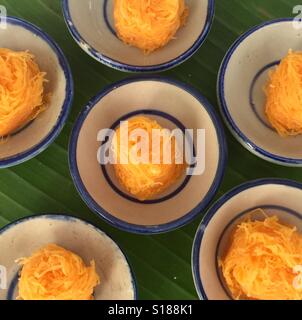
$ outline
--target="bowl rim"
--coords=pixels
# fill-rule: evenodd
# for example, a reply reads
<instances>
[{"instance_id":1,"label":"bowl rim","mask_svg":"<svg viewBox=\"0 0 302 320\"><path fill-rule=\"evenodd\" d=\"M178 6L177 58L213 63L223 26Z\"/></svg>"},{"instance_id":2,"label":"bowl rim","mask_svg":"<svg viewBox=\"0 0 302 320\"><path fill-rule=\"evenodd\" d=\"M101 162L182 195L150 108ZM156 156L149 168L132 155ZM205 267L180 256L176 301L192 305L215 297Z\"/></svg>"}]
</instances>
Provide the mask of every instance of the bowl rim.
<instances>
[{"instance_id":1,"label":"bowl rim","mask_svg":"<svg viewBox=\"0 0 302 320\"><path fill-rule=\"evenodd\" d=\"M294 180L275 178L264 178L250 181L243 183L233 188L221 197L208 211L203 218L200 224L197 229L194 240L192 250L191 260L192 266L192 271L195 287L198 295L201 300L209 300L205 291L201 277L199 272L200 266L199 260L200 256L200 251L203 238L206 230L213 217L218 213L219 209L231 199L235 196L249 189L256 187L273 184L276 185L280 185L294 188L302 190L302 183Z\"/></svg>"},{"instance_id":2,"label":"bowl rim","mask_svg":"<svg viewBox=\"0 0 302 320\"><path fill-rule=\"evenodd\" d=\"M42 152L52 144L52 143L58 136L62 130L66 122L70 112L74 94L74 84L71 69L67 60L62 50L52 38L40 28L29 22L23 19L11 16L7 16L7 23L12 25L21 27L27 30L47 43L50 48L55 54L64 73L66 79L65 98L61 108L61 112L54 126L50 131L39 143L28 149L22 152L6 158L0 159L0 169L14 166L30 160Z\"/></svg>"},{"instance_id":3,"label":"bowl rim","mask_svg":"<svg viewBox=\"0 0 302 320\"><path fill-rule=\"evenodd\" d=\"M214 109L208 101L194 88L186 84L176 80L161 76L154 76L150 77L142 76L137 76L114 83L108 86L90 100L88 104L79 115L76 121L70 137L69 148L69 166L72 178L77 190L82 198L89 208L108 223L117 228L128 232L147 235L163 233L178 229L195 219L209 204L215 195L221 183L224 176L228 153L227 148L227 144L222 124ZM195 208L178 219L168 223L159 225L145 226L128 223L115 217L101 207L91 196L82 181L77 164L76 154L78 137L81 130L82 126L90 112L99 101L113 90L128 84L143 81L155 81L169 84L177 87L187 92L198 100L201 105L209 115L215 128L218 140L219 158L216 174L210 187L206 195L202 200Z\"/></svg>"},{"instance_id":4,"label":"bowl rim","mask_svg":"<svg viewBox=\"0 0 302 320\"><path fill-rule=\"evenodd\" d=\"M218 101L221 113L227 126L236 139L247 149L254 154L263 159L280 165L287 166L295 166L302 167L302 159L285 157L274 154L258 146L241 131L233 119L228 107L225 97L225 92L224 85L226 72L228 68L231 58L243 41L256 32L266 27L270 26L274 24L279 24L285 22L293 22L295 18L279 18L281 19L276 19L265 22L251 28L239 37L235 41L229 49L226 54L221 64L220 69L218 75L217 87L217 91Z\"/></svg>"},{"instance_id":5,"label":"bowl rim","mask_svg":"<svg viewBox=\"0 0 302 320\"><path fill-rule=\"evenodd\" d=\"M69 8L69 0L62 0L62 5L63 15L68 28L71 34L74 39L83 50L89 55L99 62L100 62L109 67L125 72L159 72L167 70L172 68L186 61L199 49L206 39L211 29L212 24L214 19L215 5L215 0L207 0L208 4L208 9L205 24L199 36L192 46L183 53L177 57L167 62L156 65L146 66L141 66L131 65L124 63L118 61L100 53L100 52L89 44L81 35L73 22Z\"/></svg>"},{"instance_id":6,"label":"bowl rim","mask_svg":"<svg viewBox=\"0 0 302 320\"><path fill-rule=\"evenodd\" d=\"M41 218L55 220L62 220L76 222L80 222L92 228L100 234L106 237L114 243L120 251L126 262L129 268L131 279L131 283L133 287L134 296L134 300L138 300L138 293L137 280L132 267L127 256L125 252L115 240L105 232L91 222L85 219L76 217L68 214L48 213L43 213L41 214L37 214L24 217L16 220L6 225L0 229L0 237L7 231L12 228L18 225L28 221Z\"/></svg>"}]
</instances>

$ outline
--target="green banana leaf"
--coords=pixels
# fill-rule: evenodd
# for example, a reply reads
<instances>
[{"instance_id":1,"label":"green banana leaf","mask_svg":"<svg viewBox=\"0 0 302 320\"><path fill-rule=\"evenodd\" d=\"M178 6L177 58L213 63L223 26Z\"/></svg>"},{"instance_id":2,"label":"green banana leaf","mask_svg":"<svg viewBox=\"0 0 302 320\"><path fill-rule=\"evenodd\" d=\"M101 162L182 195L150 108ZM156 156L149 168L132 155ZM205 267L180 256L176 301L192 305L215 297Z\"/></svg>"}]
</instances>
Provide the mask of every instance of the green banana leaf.
<instances>
[{"instance_id":1,"label":"green banana leaf","mask_svg":"<svg viewBox=\"0 0 302 320\"><path fill-rule=\"evenodd\" d=\"M166 234L151 236L139 236L116 230L104 222L87 208L76 191L70 176L68 165L68 141L73 124L80 111L89 99L110 83L125 78L127 74L113 70L95 61L81 50L70 35L63 19L60 0L0 0L0 5L6 6L9 15L21 17L37 25L53 37L64 51L71 65L75 83L75 97L71 114L63 132L51 147L34 159L18 166L0 171L0 227L27 215L49 212L54 213L68 213L91 221L113 237L125 251L136 274L140 299L197 299L191 271L191 250L195 232L205 212L200 212L200 216L191 224L179 230ZM221 62L227 50L235 39L249 28L264 21L280 17L294 16L293 7L297 4L297 0L216 0L216 13L212 29L208 38L203 46L189 61L165 74L191 84L209 99L218 112L216 93L217 73ZM229 150L229 160L224 180L217 195L216 199L238 184L253 179L267 177L282 177L302 181L302 170L282 167L268 163L254 156L243 148L225 128Z\"/></svg>"}]
</instances>

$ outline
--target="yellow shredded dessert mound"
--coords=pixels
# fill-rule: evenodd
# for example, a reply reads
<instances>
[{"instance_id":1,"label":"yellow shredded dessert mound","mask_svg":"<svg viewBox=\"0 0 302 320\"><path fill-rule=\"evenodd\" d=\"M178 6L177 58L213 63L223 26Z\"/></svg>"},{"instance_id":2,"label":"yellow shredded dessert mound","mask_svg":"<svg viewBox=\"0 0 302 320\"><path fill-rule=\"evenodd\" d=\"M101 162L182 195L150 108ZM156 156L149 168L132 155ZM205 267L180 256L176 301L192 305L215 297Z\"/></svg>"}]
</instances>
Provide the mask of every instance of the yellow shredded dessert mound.
<instances>
[{"instance_id":1,"label":"yellow shredded dessert mound","mask_svg":"<svg viewBox=\"0 0 302 320\"><path fill-rule=\"evenodd\" d=\"M234 299L269 300L302 300L302 288L296 288L294 282L298 276L295 272L295 268L302 265L302 235L298 233L296 228L285 225L279 222L278 217L275 216L271 217L266 217L264 221L253 221L249 220L238 225L232 237L229 249L227 253L220 263L225 281Z\"/></svg>"},{"instance_id":2,"label":"yellow shredded dessert mound","mask_svg":"<svg viewBox=\"0 0 302 320\"><path fill-rule=\"evenodd\" d=\"M188 14L188 9L184 0L114 0L114 17L117 34L120 39L127 44L138 48L142 50L147 54L165 46L175 35L179 28L185 24Z\"/></svg>"},{"instance_id":3,"label":"yellow shredded dessert mound","mask_svg":"<svg viewBox=\"0 0 302 320\"><path fill-rule=\"evenodd\" d=\"M44 110L43 92L44 92L45 73L40 71L39 67L34 60L34 56L28 52L17 52L4 48L0 48L0 126L0 137L7 136L33 119L36 118L39 113Z\"/></svg>"},{"instance_id":4,"label":"yellow shredded dessert mound","mask_svg":"<svg viewBox=\"0 0 302 320\"><path fill-rule=\"evenodd\" d=\"M265 89L267 101L266 102L265 111L268 119L271 124L282 137L295 136L302 133L302 52L294 52L290 50L287 55L276 68L273 72L270 73L268 83Z\"/></svg>"},{"instance_id":5,"label":"yellow shredded dessert mound","mask_svg":"<svg viewBox=\"0 0 302 320\"><path fill-rule=\"evenodd\" d=\"M93 299L93 293L94 289L100 282L99 276L97 275L94 261L92 261L90 266L86 267L82 259L77 255L55 244L50 244L35 252L30 258L23 258L17 261L22 267L19 282L19 299L28 300L89 300Z\"/></svg>"},{"instance_id":6,"label":"yellow shredded dessert mound","mask_svg":"<svg viewBox=\"0 0 302 320\"><path fill-rule=\"evenodd\" d=\"M128 148L124 143L121 143L121 126L117 129L115 134L116 138L112 146L116 160L114 167L117 178L121 185L131 194L141 201L151 199L160 194L176 182L184 172L186 165L182 163L178 164L177 158L180 154L175 137L171 135L171 131L163 129L156 121L144 116L138 116L128 120ZM146 154L148 151L148 157L144 157L144 149L143 145L146 141L139 141L131 136L136 129L145 130L148 134L148 144L146 150ZM153 148L156 144L153 140L152 131L156 130L157 139L160 144ZM133 150L135 155L141 156L141 163L134 158L132 154ZM165 163L165 154L168 154L171 161ZM165 138L160 137L162 133L165 133ZM151 160L157 159L156 162Z\"/></svg>"}]
</instances>

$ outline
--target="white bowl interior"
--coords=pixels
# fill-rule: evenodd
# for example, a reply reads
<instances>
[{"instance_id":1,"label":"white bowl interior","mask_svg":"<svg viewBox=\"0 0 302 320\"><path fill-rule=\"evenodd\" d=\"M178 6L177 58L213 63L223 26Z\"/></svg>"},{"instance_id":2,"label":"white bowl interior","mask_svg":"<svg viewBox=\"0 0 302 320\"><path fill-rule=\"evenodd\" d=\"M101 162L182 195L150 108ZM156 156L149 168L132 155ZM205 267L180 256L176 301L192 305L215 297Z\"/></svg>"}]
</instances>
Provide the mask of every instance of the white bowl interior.
<instances>
[{"instance_id":1,"label":"white bowl interior","mask_svg":"<svg viewBox=\"0 0 302 320\"><path fill-rule=\"evenodd\" d=\"M216 176L220 156L217 133L211 118L206 110L196 98L186 91L175 85L160 81L145 80L143 81L131 82L115 88L99 101L92 109L83 123L76 146L76 162L80 177L86 189L97 205L114 217L131 224L146 226L156 226L168 223L181 218L192 210L204 199L212 185ZM97 159L97 153L101 143L96 140L99 130L111 127L117 120L126 115L143 109L158 110L172 116L181 122L185 128L195 129L206 129L205 172L201 175L192 176L185 188L173 198L159 203L149 204L144 204L131 201L115 192L105 178ZM161 118L156 119L163 126L169 124Z\"/></svg>"},{"instance_id":2,"label":"white bowl interior","mask_svg":"<svg viewBox=\"0 0 302 320\"><path fill-rule=\"evenodd\" d=\"M277 215L281 222L291 225L296 226L301 233L302 231L302 203L296 200L301 198L302 194L302 190L290 186L274 184L266 184L264 185L256 186L241 192L233 197L225 203L218 209L213 217L205 228L204 235L201 243L199 255L199 273L204 290L209 300L226 300L230 299L220 271L217 265L217 260L223 256L229 243L231 233L239 222L246 218L252 209L261 208L270 216ZM264 217L254 216L255 219L261 219ZM289 211L294 211L298 216L294 215Z\"/></svg>"},{"instance_id":3,"label":"white bowl interior","mask_svg":"<svg viewBox=\"0 0 302 320\"><path fill-rule=\"evenodd\" d=\"M279 61L287 54L289 49L298 50L302 50L302 35L301 30L294 28L292 21L285 21L268 25L249 35L246 39L242 41L233 54L228 64L224 80L224 94L228 110L235 124L244 135L257 146L270 153L282 157L294 159L302 159L302 149L300 148L302 141L302 136L286 138L281 138L269 125L266 118L264 110L265 104L265 99L264 87L267 82L269 71L277 66L271 64ZM250 91L252 98L250 102ZM253 88L253 81L256 82Z\"/></svg>"},{"instance_id":4,"label":"white bowl interior","mask_svg":"<svg viewBox=\"0 0 302 320\"><path fill-rule=\"evenodd\" d=\"M48 135L55 125L61 113L63 104L66 96L66 80L64 72L55 53L49 44L44 40L27 29L19 25L11 24L8 20L7 29L0 29L0 47L7 48L18 51L23 51L28 50L35 55L35 59L41 70L47 73L46 77L49 82L45 86L45 93L50 93L51 97L50 102L46 110L42 113L26 128L17 134L12 136L4 143L0 144L0 160L14 156L27 151L41 142Z\"/></svg>"},{"instance_id":5,"label":"white bowl interior","mask_svg":"<svg viewBox=\"0 0 302 320\"><path fill-rule=\"evenodd\" d=\"M30 256L34 251L39 249L45 245L52 243L59 245L79 255L87 265L93 260L95 260L97 273L99 274L102 283L95 289L94 296L96 300L134 300L134 290L131 273L125 257L116 244L106 235L94 227L82 221L72 218L67 219L60 216L44 216L26 220L11 227L0 234L0 265L4 266L7 270L8 289L12 285L19 271L19 267L15 261L20 258ZM7 300L8 290L0 290L0 300ZM18 294L18 288L15 286L14 295L15 299Z\"/></svg>"},{"instance_id":6,"label":"white bowl interior","mask_svg":"<svg viewBox=\"0 0 302 320\"><path fill-rule=\"evenodd\" d=\"M139 49L128 46L118 39L114 30L113 7L113 1L97 0L77 1L79 0L69 0L68 3L72 22L68 24L76 29L86 43L80 43L81 47L87 51L88 46L93 48L99 53L120 63L135 66L151 66L165 63L175 59L191 48L201 34L205 27L208 11L208 0L187 0L186 2L190 9L190 15L186 25L177 32L176 39L172 41L165 47L149 55L144 55ZM109 28L104 16L107 16L110 26Z\"/></svg>"}]
</instances>

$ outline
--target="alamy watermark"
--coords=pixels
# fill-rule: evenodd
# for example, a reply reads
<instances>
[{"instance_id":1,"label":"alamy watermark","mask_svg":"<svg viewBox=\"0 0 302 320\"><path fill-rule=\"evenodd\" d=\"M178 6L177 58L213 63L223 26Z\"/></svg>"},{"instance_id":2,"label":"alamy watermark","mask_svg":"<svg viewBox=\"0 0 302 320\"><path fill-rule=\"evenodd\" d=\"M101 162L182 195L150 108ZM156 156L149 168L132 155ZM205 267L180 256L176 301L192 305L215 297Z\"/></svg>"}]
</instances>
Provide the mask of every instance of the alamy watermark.
<instances>
[{"instance_id":1,"label":"alamy watermark","mask_svg":"<svg viewBox=\"0 0 302 320\"><path fill-rule=\"evenodd\" d=\"M187 175L202 175L205 170L205 163L206 159L205 152L205 129L187 129L184 131L180 129L169 130L167 129L152 129L150 133L148 130L137 128L133 130L129 130L129 125L128 121L122 121L120 124L119 136L113 129L104 129L100 130L97 137L97 141L101 143L97 156L98 162L103 165L112 164L166 164L187 164Z\"/></svg>"},{"instance_id":2,"label":"alamy watermark","mask_svg":"<svg viewBox=\"0 0 302 320\"><path fill-rule=\"evenodd\" d=\"M302 265L300 265L296 266L293 270L294 274L298 275L294 278L293 284L294 288L299 291L302 291Z\"/></svg>"},{"instance_id":3,"label":"alamy watermark","mask_svg":"<svg viewBox=\"0 0 302 320\"><path fill-rule=\"evenodd\" d=\"M7 288L7 271L5 267L1 265L0 266L0 290L6 290Z\"/></svg>"},{"instance_id":4,"label":"alamy watermark","mask_svg":"<svg viewBox=\"0 0 302 320\"><path fill-rule=\"evenodd\" d=\"M5 6L1 5L0 6L0 29L6 29L7 27L7 10Z\"/></svg>"},{"instance_id":5,"label":"alamy watermark","mask_svg":"<svg viewBox=\"0 0 302 320\"><path fill-rule=\"evenodd\" d=\"M302 5L296 5L293 9L293 14L296 15L293 21L293 27L298 30L301 29L302 29Z\"/></svg>"},{"instance_id":6,"label":"alamy watermark","mask_svg":"<svg viewBox=\"0 0 302 320\"><path fill-rule=\"evenodd\" d=\"M302 265L297 265L297 266L293 268L293 272L296 276L293 281L293 286L295 290L302 291ZM7 270L5 266L0 265L0 290L7 290Z\"/></svg>"}]
</instances>

